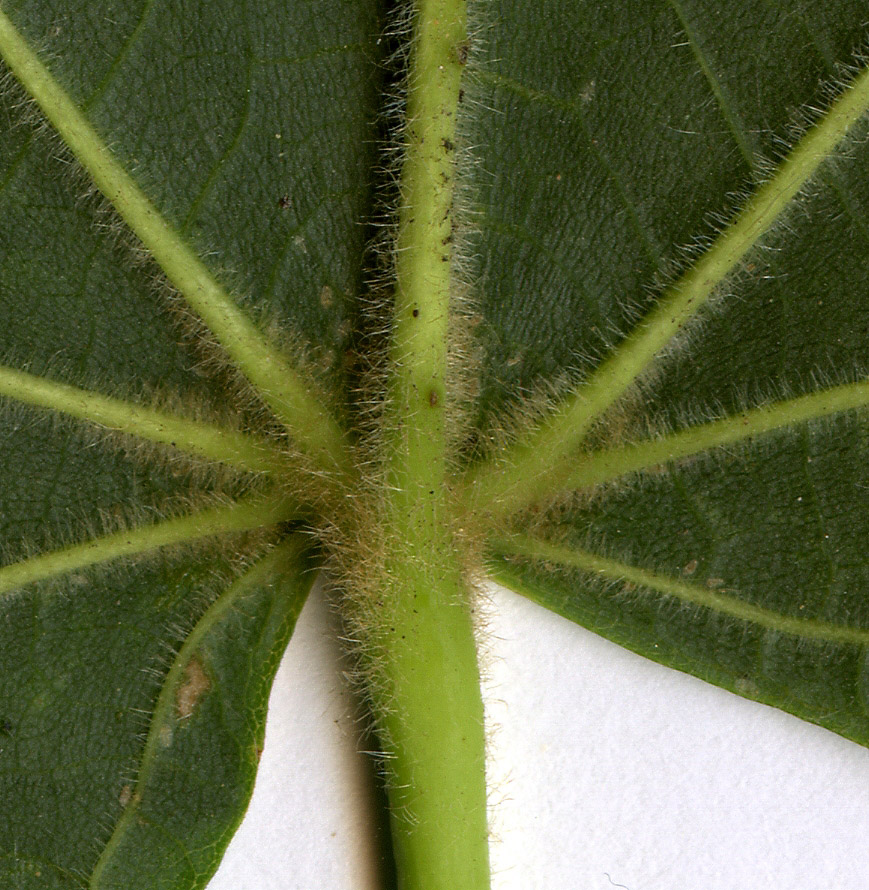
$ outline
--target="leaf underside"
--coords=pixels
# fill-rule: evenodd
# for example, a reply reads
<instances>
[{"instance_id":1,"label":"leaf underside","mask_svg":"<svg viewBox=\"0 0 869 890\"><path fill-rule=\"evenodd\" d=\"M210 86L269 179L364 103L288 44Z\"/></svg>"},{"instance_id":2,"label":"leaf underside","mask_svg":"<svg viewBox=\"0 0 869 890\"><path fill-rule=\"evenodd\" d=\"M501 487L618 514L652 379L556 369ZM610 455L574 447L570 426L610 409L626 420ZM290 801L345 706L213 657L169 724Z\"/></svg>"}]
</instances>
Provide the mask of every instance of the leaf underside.
<instances>
[{"instance_id":1,"label":"leaf underside","mask_svg":"<svg viewBox=\"0 0 869 890\"><path fill-rule=\"evenodd\" d=\"M869 440L866 404L868 148L860 120L713 294L567 456L566 482L500 527L490 550L491 576L631 649L869 744L867 508ZM822 128L844 84L859 76L865 32L863 3L574 2L496 2L471 4L472 34L462 106L462 277L472 296L479 390L462 460L488 461L495 442L527 434L531 420L581 387L609 357L624 355L635 333L685 272L726 236L726 226L815 125ZM312 555L245 527L220 538L62 572L0 595L0 884L18 888L130 887L147 869L147 887L204 887L243 811L253 780L268 687L312 577ZM381 5L357 0L257 4L40 2L3 2L2 7L164 217L295 363L332 397L330 407L352 427L363 298L375 259L366 252L381 174L374 148L381 102ZM127 233L10 80L0 102L0 364L135 404L183 413L210 425L283 442L283 434L158 281ZM0 414L0 530L6 567L116 531L264 492L263 478L206 470L179 455L29 404L12 394ZM772 404L777 420L751 435L708 436L697 450L677 450L678 435L723 418L751 418ZM625 445L658 441L654 461L624 464ZM268 572L281 557L283 585ZM834 390L851 399L834 410Z\"/></svg>"},{"instance_id":2,"label":"leaf underside","mask_svg":"<svg viewBox=\"0 0 869 890\"><path fill-rule=\"evenodd\" d=\"M475 126L480 147L479 276L488 345L483 406L492 418L517 396L578 366L582 376L620 342L678 266L691 262L680 247L700 254L746 197L800 138L799 125L830 103L825 87L841 83L866 38L860 4L782 4L761 10L752 4L622 3L616 16L606 4L548 4L547 39L533 49L535 12L521 3L498 3L491 21L512 23L486 33L487 63ZM869 741L869 684L864 643L850 639L848 631L869 629L867 538L869 420L864 409L803 422L614 479L590 496L560 503L533 533L568 550L590 551L626 567L622 577L545 558L527 559L503 547L492 569L496 577L553 609L644 655L797 714L865 744ZM698 319L599 428L594 452L672 434L683 429L866 377L866 207L869 149L859 129L821 170ZM789 617L841 626L844 640L822 640L733 617L722 610L626 579L635 567Z\"/></svg>"},{"instance_id":3,"label":"leaf underside","mask_svg":"<svg viewBox=\"0 0 869 890\"><path fill-rule=\"evenodd\" d=\"M203 887L213 872L250 796L262 737L268 688L313 575L309 557L289 566L286 583L264 579L244 594L196 652L208 685L188 719L171 709L165 721L174 743L146 770L149 733L159 733L156 710L193 630L240 579L268 550L269 540L245 532L222 536L215 545L187 545L88 568L3 595L0 629L0 885L7 887ZM337 389L359 288L370 190L368 174L376 96L376 40L381 26L373 4L346 2L303 4L288 14L285 3L258 4L255 15L239 4L141 3L3 3L2 8L35 47L44 47L54 73L171 223L249 305L253 315L314 345L310 362L330 389ZM74 170L56 135L44 131L13 82L7 82L0 115L0 362L45 378L230 429L263 429L262 412L198 343L200 336L135 251L135 242ZM119 529L151 524L245 494L252 484L236 474L207 472L170 449L140 449L136 440L8 399L0 417L0 532L7 565Z\"/></svg>"}]
</instances>

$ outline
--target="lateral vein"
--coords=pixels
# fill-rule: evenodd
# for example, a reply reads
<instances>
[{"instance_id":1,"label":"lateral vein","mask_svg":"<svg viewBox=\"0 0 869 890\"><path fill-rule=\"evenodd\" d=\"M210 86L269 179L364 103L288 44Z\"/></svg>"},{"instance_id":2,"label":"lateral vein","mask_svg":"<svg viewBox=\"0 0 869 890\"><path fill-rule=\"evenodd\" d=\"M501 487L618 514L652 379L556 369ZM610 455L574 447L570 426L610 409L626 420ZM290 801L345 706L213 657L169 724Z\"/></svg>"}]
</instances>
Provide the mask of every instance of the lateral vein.
<instances>
[{"instance_id":1,"label":"lateral vein","mask_svg":"<svg viewBox=\"0 0 869 890\"><path fill-rule=\"evenodd\" d=\"M0 366L0 396L65 414L117 432L173 447L199 457L228 464L255 473L276 473L285 466L280 454L268 440L169 414L66 384L52 381L12 368Z\"/></svg>"},{"instance_id":2,"label":"lateral vein","mask_svg":"<svg viewBox=\"0 0 869 890\"><path fill-rule=\"evenodd\" d=\"M761 626L771 631L814 640L863 646L869 644L869 629L857 628L789 616L746 602L726 593L688 583L668 575L632 566L582 549L553 544L528 536L518 536L492 541L492 552L500 558L523 557L582 570L605 580L628 583L747 622Z\"/></svg>"},{"instance_id":3,"label":"lateral vein","mask_svg":"<svg viewBox=\"0 0 869 890\"><path fill-rule=\"evenodd\" d=\"M161 730L169 723L170 716L176 706L175 699L179 685L183 682L183 672L210 631L253 589L268 582L289 566L297 567L308 541L301 535L293 535L276 547L227 588L209 607L196 624L178 651L164 680L151 719L144 749L138 769L135 788L92 872L88 887L99 888L104 871L111 866L112 860L126 833L135 828L140 817L140 806L165 746L160 739Z\"/></svg>"},{"instance_id":4,"label":"lateral vein","mask_svg":"<svg viewBox=\"0 0 869 890\"><path fill-rule=\"evenodd\" d=\"M35 556L0 568L0 595L8 594L25 586L112 560L144 554L163 547L191 542L214 535L249 531L290 520L299 515L298 508L284 497L274 495L269 498L253 498L166 520L150 525L113 533L78 544Z\"/></svg>"},{"instance_id":5,"label":"lateral vein","mask_svg":"<svg viewBox=\"0 0 869 890\"><path fill-rule=\"evenodd\" d=\"M869 405L869 380L834 387L806 395L765 405L737 415L682 430L667 436L582 455L565 482L566 489L579 489L603 483L622 476L704 452L714 448L737 443L799 423L805 423L835 414Z\"/></svg>"},{"instance_id":6,"label":"lateral vein","mask_svg":"<svg viewBox=\"0 0 869 890\"><path fill-rule=\"evenodd\" d=\"M775 174L757 190L739 215L722 232L706 253L664 292L655 306L613 353L552 412L505 451L471 469L466 476L464 498L468 507L497 516L520 510L537 500L540 490L560 486L571 473L571 457L595 421L616 402L699 310L775 223L869 107L869 69L864 69L780 164Z\"/></svg>"},{"instance_id":7,"label":"lateral vein","mask_svg":"<svg viewBox=\"0 0 869 890\"><path fill-rule=\"evenodd\" d=\"M221 344L227 353L295 439L325 470L349 472L349 452L340 426L297 369L290 366L281 352L270 343L189 246L139 188L61 85L57 82L4 13L0 9L0 55L105 196L146 247L165 274Z\"/></svg>"}]
</instances>

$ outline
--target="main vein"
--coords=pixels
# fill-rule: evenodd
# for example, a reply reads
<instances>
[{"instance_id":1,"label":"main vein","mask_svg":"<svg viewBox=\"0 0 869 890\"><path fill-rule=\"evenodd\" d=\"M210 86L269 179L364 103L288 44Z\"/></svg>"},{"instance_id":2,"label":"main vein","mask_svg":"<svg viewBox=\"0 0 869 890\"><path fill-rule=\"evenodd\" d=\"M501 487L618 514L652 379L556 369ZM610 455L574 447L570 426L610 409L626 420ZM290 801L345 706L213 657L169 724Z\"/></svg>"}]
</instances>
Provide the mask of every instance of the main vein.
<instances>
[{"instance_id":1,"label":"main vein","mask_svg":"<svg viewBox=\"0 0 869 890\"><path fill-rule=\"evenodd\" d=\"M414 501L442 495L446 463L445 411L452 266L454 156L456 137L456 118L461 70L457 55L467 32L461 4L434 0L420 7L418 34L415 39L413 72L408 94L405 158L402 173L402 205L399 218L395 259L396 284L390 357L393 373L390 382L390 423L394 434L392 470L394 483Z\"/></svg>"},{"instance_id":2,"label":"main vein","mask_svg":"<svg viewBox=\"0 0 869 890\"><path fill-rule=\"evenodd\" d=\"M0 366L0 396L66 414L111 430L182 450L198 457L221 462L255 473L278 473L285 465L279 452L269 441L163 412L87 390L52 381L12 368Z\"/></svg>"},{"instance_id":3,"label":"main vein","mask_svg":"<svg viewBox=\"0 0 869 890\"><path fill-rule=\"evenodd\" d=\"M577 460L564 484L565 489L579 489L599 484L638 471L701 453L714 448L737 443L799 423L811 422L837 413L869 406L869 380L831 388L807 395L762 406L737 415L682 430L667 436L586 454Z\"/></svg>"},{"instance_id":4,"label":"main vein","mask_svg":"<svg viewBox=\"0 0 869 890\"><path fill-rule=\"evenodd\" d=\"M465 481L467 505L498 516L517 511L537 500L541 490L560 485L570 474L573 454L595 421L616 402L705 303L786 211L823 162L832 156L852 127L869 108L869 70L863 70L795 146L770 179L759 188L736 219L722 231L710 249L672 285L666 289L652 311L590 377L567 396L556 409L502 453L470 470Z\"/></svg>"},{"instance_id":5,"label":"main vein","mask_svg":"<svg viewBox=\"0 0 869 890\"><path fill-rule=\"evenodd\" d=\"M760 607L723 592L683 581L668 575L640 568L581 549L554 544L528 536L518 536L492 541L491 548L493 553L500 558L525 557L562 567L579 569L602 579L634 585L741 620L752 623L773 631L809 639L847 644L864 645L869 644L869 630L790 616Z\"/></svg>"},{"instance_id":6,"label":"main vein","mask_svg":"<svg viewBox=\"0 0 869 890\"><path fill-rule=\"evenodd\" d=\"M270 526L295 518L300 513L295 505L282 496L272 496L268 498L253 498L228 505L212 508L145 526L106 535L78 544L46 553L0 568L0 596L25 586L116 559L139 556L163 547L192 542L215 535L247 531Z\"/></svg>"},{"instance_id":7,"label":"main vein","mask_svg":"<svg viewBox=\"0 0 869 890\"><path fill-rule=\"evenodd\" d=\"M349 454L341 427L296 368L291 367L281 352L270 343L179 234L159 212L111 152L66 91L61 87L4 13L0 9L0 54L98 187L146 247L165 274L222 345L224 349L295 439L328 471L349 471Z\"/></svg>"}]
</instances>

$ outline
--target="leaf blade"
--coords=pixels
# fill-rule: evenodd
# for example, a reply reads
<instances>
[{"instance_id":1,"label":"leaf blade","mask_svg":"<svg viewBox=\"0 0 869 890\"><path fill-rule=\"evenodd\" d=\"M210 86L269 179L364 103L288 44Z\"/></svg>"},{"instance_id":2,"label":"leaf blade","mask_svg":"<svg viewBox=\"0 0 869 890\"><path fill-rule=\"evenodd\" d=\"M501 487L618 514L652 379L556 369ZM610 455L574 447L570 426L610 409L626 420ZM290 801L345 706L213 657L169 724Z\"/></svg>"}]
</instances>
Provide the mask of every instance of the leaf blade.
<instances>
[{"instance_id":1,"label":"leaf blade","mask_svg":"<svg viewBox=\"0 0 869 890\"><path fill-rule=\"evenodd\" d=\"M542 496L512 529L581 552L611 569L609 585L557 566L496 564L497 579L633 650L867 743L862 646L851 643L782 644L695 604L678 606L635 585L644 573L738 592L744 605L846 627L860 640L867 621L858 599L869 583L861 536L865 536L865 410L860 399L839 415L810 417L829 395L864 387L867 329L859 309L868 278L852 247L865 239L865 120L860 118L840 162L820 172L761 251L728 284L730 292L589 430L587 441L560 468L540 462ZM663 306L668 283L701 268L705 254L757 178L710 86L711 74L756 151L780 159L805 131L807 111L794 128L794 106L825 107L864 38L856 5L842 2L809 14L789 4L762 12L737 1L716 9L702 2L650 6L551 5L550 42L531 47L534 13L506 1L499 4L476 62L482 67L472 134L483 148L476 179L480 225L476 242L483 306L482 338L487 347L480 440L508 441L488 451L493 465L576 383L590 380ZM785 413L806 409L808 423L774 422L775 404ZM737 434L740 416L765 433L749 440ZM504 430L499 415L512 404L516 415ZM542 392L535 415L522 400ZM615 563L630 567L617 584ZM809 33L813 50L800 54Z\"/></svg>"},{"instance_id":2,"label":"leaf blade","mask_svg":"<svg viewBox=\"0 0 869 890\"><path fill-rule=\"evenodd\" d=\"M225 591L201 617L174 659L155 707L135 786L126 793L124 810L90 877L90 888L129 887L146 881L149 888L203 887L213 873L249 799L264 737L266 705L273 675L314 579L313 565L302 539L291 539L274 550ZM272 596L259 603L263 587L272 587Z\"/></svg>"},{"instance_id":3,"label":"leaf blade","mask_svg":"<svg viewBox=\"0 0 869 890\"><path fill-rule=\"evenodd\" d=\"M379 12L375 3L261 4L253 17L235 3L196 9L175 4L70 2L60 18L50 2L9 0L2 10L49 62L53 73L168 221L215 275L241 297L257 328L276 336L281 355L299 363L317 391L333 392L344 378L356 295L363 283L364 220L370 201L368 167L376 106ZM1 820L0 854L20 886L46 886L53 878L82 887L142 754L142 717L166 668L166 650L178 648L212 600L213 584L262 552L262 533L236 535L222 554L208 545L76 571L3 600L1 713L12 732L0 740L0 780L19 820ZM108 209L63 161L69 154L27 111L13 85L4 82L0 131L0 292L4 320L0 348L3 364L148 413L152 406L243 435L270 436L282 454L287 444L204 339L204 332L183 315ZM154 450L141 453L72 420L19 404L4 403L0 433L0 530L6 567L43 551L84 545L103 529L154 524L196 505L244 498L257 480L196 469ZM240 798L221 815L223 840L237 823L244 806ZM341 414L343 400L323 397L325 410ZM21 769L15 776L5 769L14 754ZM236 763L237 751L224 751L224 765ZM88 679L72 692L73 677ZM250 686L251 701L264 696Z\"/></svg>"},{"instance_id":4,"label":"leaf blade","mask_svg":"<svg viewBox=\"0 0 869 890\"><path fill-rule=\"evenodd\" d=\"M0 9L0 55L43 112L103 194L142 243L170 281L207 326L277 416L325 468L347 470L347 456L341 430L299 372L261 333L180 235L160 213L117 159L97 132L45 66L5 14Z\"/></svg>"}]
</instances>

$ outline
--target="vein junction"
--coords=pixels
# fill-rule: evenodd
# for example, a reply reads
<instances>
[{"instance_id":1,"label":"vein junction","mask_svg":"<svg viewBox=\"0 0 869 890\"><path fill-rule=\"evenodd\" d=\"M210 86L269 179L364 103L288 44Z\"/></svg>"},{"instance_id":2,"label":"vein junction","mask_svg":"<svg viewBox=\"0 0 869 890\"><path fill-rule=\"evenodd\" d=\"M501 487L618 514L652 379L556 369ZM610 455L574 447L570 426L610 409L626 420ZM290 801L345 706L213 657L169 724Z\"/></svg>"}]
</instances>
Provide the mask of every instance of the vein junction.
<instances>
[{"instance_id":1,"label":"vein junction","mask_svg":"<svg viewBox=\"0 0 869 890\"><path fill-rule=\"evenodd\" d=\"M575 452L597 419L601 417L653 363L673 338L685 327L777 222L822 165L839 149L849 132L869 108L869 70L864 70L805 134L767 182L759 188L736 219L722 231L709 250L664 292L653 310L591 376L566 397L556 409L502 453L470 470L465 480L465 500L470 509L500 516L521 510L552 491L563 488L571 472Z\"/></svg>"},{"instance_id":2,"label":"vein junction","mask_svg":"<svg viewBox=\"0 0 869 890\"><path fill-rule=\"evenodd\" d=\"M577 457L576 453L593 424L623 395L772 228L869 107L869 71L862 72L805 135L709 250L663 293L655 309L599 368L549 415L511 447L471 471L464 480L464 508L487 515L494 523L558 491L594 486L623 475L869 403L869 382L852 383L769 405L663 437ZM303 377L266 338L142 192L73 102L0 10L0 53L99 187L279 419L313 459L320 471L352 479L351 452L341 427ZM441 95L420 90L408 130L409 164L417 191L409 192L399 237L397 311L390 356L396 369L392 394L402 416L393 419L393 489L413 496L430 491L437 510L447 477L444 427L446 322L450 292L449 255L456 103L428 108ZM0 366L0 395L253 472L280 474L287 468L277 447L265 441ZM103 537L0 569L0 593L94 564L216 534L258 528L293 518L300 512L284 498L275 496L263 503L242 502ZM862 642L865 633L787 618L680 581L580 551L557 550L537 540L499 542L504 554L533 556L635 583L786 632L840 640L853 632ZM442 59L432 62L443 94L458 95L461 72L453 62L464 43L458 30L442 41ZM407 413L419 418L410 435L402 422Z\"/></svg>"}]
</instances>

